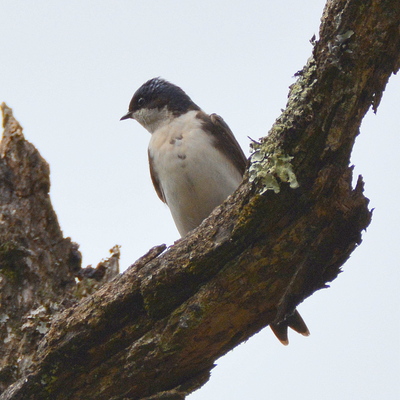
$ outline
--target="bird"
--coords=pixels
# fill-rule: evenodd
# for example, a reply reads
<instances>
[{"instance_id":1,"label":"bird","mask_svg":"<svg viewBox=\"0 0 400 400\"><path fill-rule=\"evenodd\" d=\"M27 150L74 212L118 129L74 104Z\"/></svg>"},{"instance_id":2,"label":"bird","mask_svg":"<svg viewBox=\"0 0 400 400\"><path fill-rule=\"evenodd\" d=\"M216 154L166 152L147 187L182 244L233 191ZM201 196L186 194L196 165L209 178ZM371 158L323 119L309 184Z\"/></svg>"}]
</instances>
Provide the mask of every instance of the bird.
<instances>
[{"instance_id":1,"label":"bird","mask_svg":"<svg viewBox=\"0 0 400 400\"><path fill-rule=\"evenodd\" d=\"M140 123L151 135L148 150L150 174L157 195L169 208L178 231L182 237L200 225L216 207L223 203L240 185L247 167L247 160L244 153L231 130L221 116L214 114L207 114L178 86L157 76L145 82L134 94L129 104L128 112L119 120L133 119ZM284 344L288 344L287 331L288 326L304 335L309 335L308 329L296 309L293 314L284 321L277 324L271 324L271 328L279 340Z\"/></svg>"}]
</instances>

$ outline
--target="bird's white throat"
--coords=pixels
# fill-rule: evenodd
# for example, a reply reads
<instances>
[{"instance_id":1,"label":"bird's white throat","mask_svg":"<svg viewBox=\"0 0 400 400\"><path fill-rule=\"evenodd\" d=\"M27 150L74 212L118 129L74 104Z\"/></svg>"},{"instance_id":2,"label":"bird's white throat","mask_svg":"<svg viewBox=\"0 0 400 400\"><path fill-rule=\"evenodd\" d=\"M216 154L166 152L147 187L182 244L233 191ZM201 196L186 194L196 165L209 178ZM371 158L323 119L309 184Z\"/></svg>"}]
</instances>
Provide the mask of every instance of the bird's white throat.
<instances>
[{"instance_id":1,"label":"bird's white throat","mask_svg":"<svg viewBox=\"0 0 400 400\"><path fill-rule=\"evenodd\" d=\"M152 134L158 129L164 125L164 124L168 124L171 120L175 118L172 112L170 112L166 106L161 109L155 108L150 109L146 108L140 109L133 114L133 118L137 121L147 130Z\"/></svg>"}]
</instances>

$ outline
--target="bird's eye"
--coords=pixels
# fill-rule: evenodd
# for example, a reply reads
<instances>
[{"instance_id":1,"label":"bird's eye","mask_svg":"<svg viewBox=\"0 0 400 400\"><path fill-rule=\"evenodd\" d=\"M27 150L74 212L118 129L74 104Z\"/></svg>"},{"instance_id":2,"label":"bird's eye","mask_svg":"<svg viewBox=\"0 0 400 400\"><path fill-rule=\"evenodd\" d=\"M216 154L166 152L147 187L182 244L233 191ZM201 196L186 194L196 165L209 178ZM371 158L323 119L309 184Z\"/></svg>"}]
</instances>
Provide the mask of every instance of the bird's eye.
<instances>
[{"instance_id":1,"label":"bird's eye","mask_svg":"<svg viewBox=\"0 0 400 400\"><path fill-rule=\"evenodd\" d=\"M141 105L142 107L145 101L143 97L142 97L138 99L137 104L140 108Z\"/></svg>"}]
</instances>

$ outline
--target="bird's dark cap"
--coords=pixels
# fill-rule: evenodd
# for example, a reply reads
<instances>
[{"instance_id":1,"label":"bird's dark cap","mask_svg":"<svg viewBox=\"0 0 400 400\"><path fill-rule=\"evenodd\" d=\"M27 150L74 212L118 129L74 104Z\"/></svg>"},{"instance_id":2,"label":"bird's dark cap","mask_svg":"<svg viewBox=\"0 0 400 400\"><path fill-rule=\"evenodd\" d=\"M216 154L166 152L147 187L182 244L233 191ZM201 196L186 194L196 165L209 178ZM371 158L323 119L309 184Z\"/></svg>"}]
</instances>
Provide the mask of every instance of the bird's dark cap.
<instances>
[{"instance_id":1,"label":"bird's dark cap","mask_svg":"<svg viewBox=\"0 0 400 400\"><path fill-rule=\"evenodd\" d=\"M135 93L129 105L129 111L131 114L126 114L122 119L132 118L132 114L138 110L144 108L153 109L158 108L159 110L166 107L176 116L181 115L191 110L201 110L181 88L159 77L148 80Z\"/></svg>"}]
</instances>

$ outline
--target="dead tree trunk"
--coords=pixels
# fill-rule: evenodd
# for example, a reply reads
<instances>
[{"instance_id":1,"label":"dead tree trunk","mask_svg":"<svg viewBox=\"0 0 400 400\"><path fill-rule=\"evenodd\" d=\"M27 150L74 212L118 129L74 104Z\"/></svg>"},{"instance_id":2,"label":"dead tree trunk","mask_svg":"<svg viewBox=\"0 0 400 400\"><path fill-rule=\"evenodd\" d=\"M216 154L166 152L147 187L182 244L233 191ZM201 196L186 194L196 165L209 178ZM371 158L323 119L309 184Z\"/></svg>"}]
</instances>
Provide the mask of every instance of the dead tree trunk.
<instances>
[{"instance_id":1,"label":"dead tree trunk","mask_svg":"<svg viewBox=\"0 0 400 400\"><path fill-rule=\"evenodd\" d=\"M352 169L349 165L350 154L363 117L371 105L376 111L389 76L400 66L400 3L396 0L329 0L323 14L319 40L315 42L312 55L290 90L287 108L278 119L267 137L255 144L250 169L241 187L196 230L163 253L165 246L155 247L123 273L80 302L75 301L74 274L86 275L80 268L80 257L76 246L62 236L48 196L49 176L47 164L23 137L21 128L5 106L5 134L1 145L0 176L1 181L0 196L2 211L0 230L1 337L3 341L0 380L5 388L1 400L32 399L180 399L207 381L215 360L268 324L281 321L303 300L335 278L352 251L361 241L361 232L368 226L371 216L361 180L352 188Z\"/></svg>"}]
</instances>

